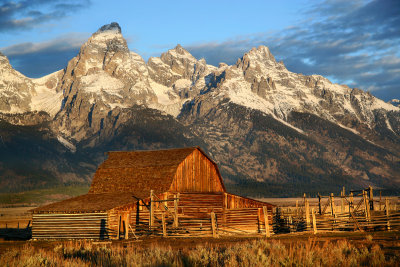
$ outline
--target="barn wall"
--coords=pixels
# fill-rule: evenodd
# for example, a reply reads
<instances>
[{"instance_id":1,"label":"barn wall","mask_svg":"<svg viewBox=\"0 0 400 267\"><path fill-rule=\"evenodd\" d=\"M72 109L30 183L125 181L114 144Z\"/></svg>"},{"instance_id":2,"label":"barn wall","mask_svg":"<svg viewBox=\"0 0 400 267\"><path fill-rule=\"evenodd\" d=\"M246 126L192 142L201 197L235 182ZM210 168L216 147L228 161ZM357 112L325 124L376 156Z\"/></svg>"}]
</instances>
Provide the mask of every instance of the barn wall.
<instances>
[{"instance_id":1,"label":"barn wall","mask_svg":"<svg viewBox=\"0 0 400 267\"><path fill-rule=\"evenodd\" d=\"M33 214L32 223L32 239L78 239L82 238L95 239L109 239L109 233L107 217L107 213L86 213L66 214L44 213L42 214Z\"/></svg>"},{"instance_id":2,"label":"barn wall","mask_svg":"<svg viewBox=\"0 0 400 267\"><path fill-rule=\"evenodd\" d=\"M263 206L267 206L269 210L272 210L272 205L252 199L228 193L225 196L226 208L229 209L251 208L262 208Z\"/></svg>"},{"instance_id":3,"label":"barn wall","mask_svg":"<svg viewBox=\"0 0 400 267\"><path fill-rule=\"evenodd\" d=\"M172 184L169 191L172 192L224 192L224 189L219 177L216 167L207 157L198 150L194 150L178 167Z\"/></svg>"}]
</instances>

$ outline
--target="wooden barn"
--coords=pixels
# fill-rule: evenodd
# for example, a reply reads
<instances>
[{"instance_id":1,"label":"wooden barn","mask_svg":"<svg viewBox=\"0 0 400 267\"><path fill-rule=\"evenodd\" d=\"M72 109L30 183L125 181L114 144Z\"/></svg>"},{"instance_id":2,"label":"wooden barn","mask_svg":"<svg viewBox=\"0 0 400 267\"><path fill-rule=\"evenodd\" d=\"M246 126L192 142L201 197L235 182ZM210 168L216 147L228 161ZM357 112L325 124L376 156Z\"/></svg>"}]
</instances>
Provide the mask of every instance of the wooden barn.
<instances>
[{"instance_id":1,"label":"wooden barn","mask_svg":"<svg viewBox=\"0 0 400 267\"><path fill-rule=\"evenodd\" d=\"M198 147L189 148L147 151L109 152L108 157L99 167L94 176L91 186L87 194L37 208L33 210L32 231L32 239L57 239L66 238L115 239L136 237L140 235L189 236L232 234L244 233L248 234L261 233L269 235L269 228L272 218L272 205L251 199L227 193L216 163L211 159Z\"/></svg>"}]
</instances>

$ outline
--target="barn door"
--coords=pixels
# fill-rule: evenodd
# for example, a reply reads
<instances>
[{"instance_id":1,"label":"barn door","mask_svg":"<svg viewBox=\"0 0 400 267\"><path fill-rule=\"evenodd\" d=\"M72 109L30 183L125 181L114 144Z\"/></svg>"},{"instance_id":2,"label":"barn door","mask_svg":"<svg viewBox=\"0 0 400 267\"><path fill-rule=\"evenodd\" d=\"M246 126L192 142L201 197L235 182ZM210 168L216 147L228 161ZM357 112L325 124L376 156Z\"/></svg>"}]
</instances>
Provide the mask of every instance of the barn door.
<instances>
[{"instance_id":1,"label":"barn door","mask_svg":"<svg viewBox=\"0 0 400 267\"><path fill-rule=\"evenodd\" d=\"M128 239L129 235L129 212L120 212L118 216L119 220L118 227L117 239L122 239L120 238Z\"/></svg>"}]
</instances>

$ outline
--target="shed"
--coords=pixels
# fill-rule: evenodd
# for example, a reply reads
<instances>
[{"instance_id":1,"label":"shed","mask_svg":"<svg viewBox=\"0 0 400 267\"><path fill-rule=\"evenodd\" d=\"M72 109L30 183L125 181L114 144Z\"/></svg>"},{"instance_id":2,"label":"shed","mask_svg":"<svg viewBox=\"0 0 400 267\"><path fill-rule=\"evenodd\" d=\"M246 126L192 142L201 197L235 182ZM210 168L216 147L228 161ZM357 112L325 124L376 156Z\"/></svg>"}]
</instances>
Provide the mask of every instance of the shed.
<instances>
[{"instance_id":1,"label":"shed","mask_svg":"<svg viewBox=\"0 0 400 267\"><path fill-rule=\"evenodd\" d=\"M33 210L32 231L32 238L37 239L85 238L98 239L117 239L121 237L127 238L134 235L145 234L194 235L209 235L212 228L210 214L215 214L215 223L221 231L237 231L261 232L265 223L261 215L263 206L272 211L272 205L267 203L227 193L217 165L211 158L198 147L147 151L127 151L109 152L108 157L98 168L95 174L90 188L87 194L37 208Z\"/></svg>"}]
</instances>

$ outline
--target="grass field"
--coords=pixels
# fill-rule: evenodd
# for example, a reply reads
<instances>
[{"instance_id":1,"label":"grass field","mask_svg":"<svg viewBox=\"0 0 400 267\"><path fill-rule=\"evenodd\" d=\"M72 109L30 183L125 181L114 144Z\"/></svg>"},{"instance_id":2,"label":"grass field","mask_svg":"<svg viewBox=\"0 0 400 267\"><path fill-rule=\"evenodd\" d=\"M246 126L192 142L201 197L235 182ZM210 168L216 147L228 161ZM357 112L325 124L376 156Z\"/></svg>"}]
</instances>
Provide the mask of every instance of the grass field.
<instances>
[{"instance_id":1,"label":"grass field","mask_svg":"<svg viewBox=\"0 0 400 267\"><path fill-rule=\"evenodd\" d=\"M8 241L0 237L0 266L400 266L400 232L396 231L386 232L322 232L315 235L308 233L295 233L274 235L270 238L256 237L185 238L144 238L133 241L111 241L103 242L86 240L70 241ZM45 189L32 191L21 194L2 194L0 199L13 201L1 202L0 213L0 230L4 230L5 224L10 228L24 228L31 219L30 209L35 205L39 205L86 193L88 188L78 188L74 187L69 189L61 188ZM292 207L296 200L302 201L302 198L282 199L264 199L264 200L282 207ZM21 234L25 229L7 229ZM316 205L316 199L310 199L311 205ZM42 193L47 196L41 198Z\"/></svg>"},{"instance_id":2,"label":"grass field","mask_svg":"<svg viewBox=\"0 0 400 267\"><path fill-rule=\"evenodd\" d=\"M282 235L267 239L263 238L237 238L229 237L216 239L208 238L150 238L137 241L125 242L121 241L105 242L81 241L6 241L0 242L0 266L398 266L400 259L399 249L400 243L398 232L380 232L378 233L366 234L354 233L345 235L328 233L315 235Z\"/></svg>"},{"instance_id":3,"label":"grass field","mask_svg":"<svg viewBox=\"0 0 400 267\"><path fill-rule=\"evenodd\" d=\"M0 193L0 207L26 206L39 205L62 200L75 196L85 194L89 191L89 186L85 185L63 186L51 188L34 190L17 193Z\"/></svg>"}]
</instances>

